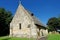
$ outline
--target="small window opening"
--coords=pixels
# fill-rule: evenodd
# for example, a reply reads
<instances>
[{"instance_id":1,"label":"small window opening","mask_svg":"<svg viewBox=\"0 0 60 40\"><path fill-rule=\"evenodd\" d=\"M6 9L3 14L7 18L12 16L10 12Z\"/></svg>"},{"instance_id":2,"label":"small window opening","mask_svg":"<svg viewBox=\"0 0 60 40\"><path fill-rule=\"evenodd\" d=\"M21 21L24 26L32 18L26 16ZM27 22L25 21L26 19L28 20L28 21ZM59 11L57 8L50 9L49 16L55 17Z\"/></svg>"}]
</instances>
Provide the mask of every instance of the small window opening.
<instances>
[{"instance_id":1,"label":"small window opening","mask_svg":"<svg viewBox=\"0 0 60 40\"><path fill-rule=\"evenodd\" d=\"M30 25L28 25L28 28L30 28Z\"/></svg>"},{"instance_id":2,"label":"small window opening","mask_svg":"<svg viewBox=\"0 0 60 40\"><path fill-rule=\"evenodd\" d=\"M21 29L21 22L19 25L19 29Z\"/></svg>"}]
</instances>

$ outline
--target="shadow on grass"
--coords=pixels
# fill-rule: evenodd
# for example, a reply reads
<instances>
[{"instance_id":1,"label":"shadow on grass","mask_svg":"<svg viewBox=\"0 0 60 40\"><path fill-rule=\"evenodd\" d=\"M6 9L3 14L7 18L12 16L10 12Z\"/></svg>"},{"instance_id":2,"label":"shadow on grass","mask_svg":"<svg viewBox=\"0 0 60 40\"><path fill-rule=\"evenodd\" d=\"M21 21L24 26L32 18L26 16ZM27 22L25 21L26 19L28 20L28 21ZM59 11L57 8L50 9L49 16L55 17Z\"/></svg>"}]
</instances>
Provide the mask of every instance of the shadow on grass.
<instances>
[{"instance_id":1,"label":"shadow on grass","mask_svg":"<svg viewBox=\"0 0 60 40\"><path fill-rule=\"evenodd\" d=\"M6 39L1 39L4 40L8 40L12 38L4 38Z\"/></svg>"}]
</instances>

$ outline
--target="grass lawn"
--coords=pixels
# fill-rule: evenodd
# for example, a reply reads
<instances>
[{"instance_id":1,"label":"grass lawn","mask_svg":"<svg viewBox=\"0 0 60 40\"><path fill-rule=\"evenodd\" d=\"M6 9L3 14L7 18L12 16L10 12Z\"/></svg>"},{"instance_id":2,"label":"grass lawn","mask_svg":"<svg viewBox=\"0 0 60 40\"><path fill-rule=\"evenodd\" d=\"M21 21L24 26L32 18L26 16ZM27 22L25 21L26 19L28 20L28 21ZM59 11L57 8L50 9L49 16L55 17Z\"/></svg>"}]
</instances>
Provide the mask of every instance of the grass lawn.
<instances>
[{"instance_id":1,"label":"grass lawn","mask_svg":"<svg viewBox=\"0 0 60 40\"><path fill-rule=\"evenodd\" d=\"M0 37L0 40L37 40L33 38L28 39L30 38L22 38L12 37L8 37L4 36L6 37ZM49 34L47 38L47 40L60 40L60 34Z\"/></svg>"},{"instance_id":2,"label":"grass lawn","mask_svg":"<svg viewBox=\"0 0 60 40\"><path fill-rule=\"evenodd\" d=\"M49 34L47 38L47 40L60 40L60 34Z\"/></svg>"},{"instance_id":3,"label":"grass lawn","mask_svg":"<svg viewBox=\"0 0 60 40\"><path fill-rule=\"evenodd\" d=\"M32 38L28 39L30 38L21 38L9 37L0 37L0 40L36 40Z\"/></svg>"}]
</instances>

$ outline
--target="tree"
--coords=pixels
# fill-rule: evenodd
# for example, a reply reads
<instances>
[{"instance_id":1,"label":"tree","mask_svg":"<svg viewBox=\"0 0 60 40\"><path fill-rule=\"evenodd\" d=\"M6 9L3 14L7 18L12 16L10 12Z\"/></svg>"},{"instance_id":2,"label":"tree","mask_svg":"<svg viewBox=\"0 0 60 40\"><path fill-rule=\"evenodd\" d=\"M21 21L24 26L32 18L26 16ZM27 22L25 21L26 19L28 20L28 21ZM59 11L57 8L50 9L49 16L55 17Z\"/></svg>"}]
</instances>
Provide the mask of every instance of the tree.
<instances>
[{"instance_id":1,"label":"tree","mask_svg":"<svg viewBox=\"0 0 60 40\"><path fill-rule=\"evenodd\" d=\"M57 31L58 25L59 25L59 21L58 18L54 17L53 17L49 19L47 24L49 29L49 31Z\"/></svg>"},{"instance_id":2,"label":"tree","mask_svg":"<svg viewBox=\"0 0 60 40\"><path fill-rule=\"evenodd\" d=\"M57 27L59 30L60 28L60 17L58 17L58 23L59 23Z\"/></svg>"},{"instance_id":3,"label":"tree","mask_svg":"<svg viewBox=\"0 0 60 40\"><path fill-rule=\"evenodd\" d=\"M12 19L12 13L10 11L6 11L4 8L0 8L0 36L8 35L9 33L9 25Z\"/></svg>"}]
</instances>

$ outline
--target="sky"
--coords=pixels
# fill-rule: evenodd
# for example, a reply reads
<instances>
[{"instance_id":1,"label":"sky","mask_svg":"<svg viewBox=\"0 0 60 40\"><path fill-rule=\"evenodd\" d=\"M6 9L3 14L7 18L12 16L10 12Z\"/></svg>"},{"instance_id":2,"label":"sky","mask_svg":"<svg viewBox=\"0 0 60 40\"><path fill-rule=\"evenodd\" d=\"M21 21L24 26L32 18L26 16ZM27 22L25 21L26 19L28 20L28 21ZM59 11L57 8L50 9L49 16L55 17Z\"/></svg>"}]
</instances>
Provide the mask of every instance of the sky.
<instances>
[{"instance_id":1,"label":"sky","mask_svg":"<svg viewBox=\"0 0 60 40\"><path fill-rule=\"evenodd\" d=\"M22 5L23 5L25 9L27 9L33 13L34 13L35 16L45 25L46 25L49 19L49 18L54 17L59 17L60 13L60 0L20 0ZM19 4L19 0L0 0L0 8L4 8L9 11L11 11L13 15L14 15Z\"/></svg>"}]
</instances>

